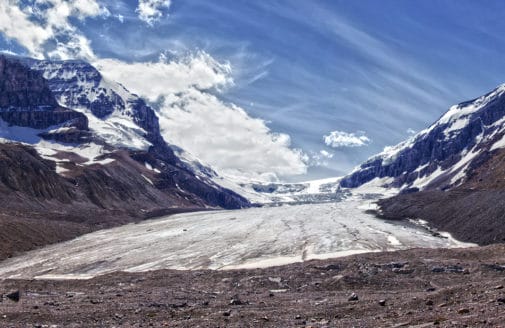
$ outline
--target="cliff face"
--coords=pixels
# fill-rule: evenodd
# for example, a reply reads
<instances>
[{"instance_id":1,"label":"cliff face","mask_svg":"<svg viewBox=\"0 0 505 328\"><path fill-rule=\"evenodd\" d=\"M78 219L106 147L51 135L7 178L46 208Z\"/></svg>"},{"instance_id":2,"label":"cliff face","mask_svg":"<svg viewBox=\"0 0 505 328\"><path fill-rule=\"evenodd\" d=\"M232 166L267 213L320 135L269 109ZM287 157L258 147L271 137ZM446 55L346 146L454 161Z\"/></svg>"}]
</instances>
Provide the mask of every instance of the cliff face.
<instances>
[{"instance_id":1,"label":"cliff face","mask_svg":"<svg viewBox=\"0 0 505 328\"><path fill-rule=\"evenodd\" d=\"M0 56L0 108L16 107L20 108L35 109L40 106L52 109L59 107L45 80L43 79L41 74L32 70L28 70L20 63L15 61L9 60L4 56Z\"/></svg>"},{"instance_id":2,"label":"cliff face","mask_svg":"<svg viewBox=\"0 0 505 328\"><path fill-rule=\"evenodd\" d=\"M44 129L65 123L69 126L73 126L81 130L87 130L88 121L85 115L64 107L59 106L55 98L46 81L41 74L35 71L26 69L22 64L16 61L8 60L5 56L0 56L0 118L11 125L39 129Z\"/></svg>"},{"instance_id":3,"label":"cliff face","mask_svg":"<svg viewBox=\"0 0 505 328\"><path fill-rule=\"evenodd\" d=\"M451 107L448 112L430 127L409 140L386 150L382 153L369 159L356 170L342 180L341 185L345 187L356 187L377 178L393 177L393 186L406 189L413 188L418 190L427 189L446 189L457 185L466 180L472 168L487 157L489 152L501 146L500 142L505 134L505 86L501 86L491 92L479 98Z\"/></svg>"}]
</instances>

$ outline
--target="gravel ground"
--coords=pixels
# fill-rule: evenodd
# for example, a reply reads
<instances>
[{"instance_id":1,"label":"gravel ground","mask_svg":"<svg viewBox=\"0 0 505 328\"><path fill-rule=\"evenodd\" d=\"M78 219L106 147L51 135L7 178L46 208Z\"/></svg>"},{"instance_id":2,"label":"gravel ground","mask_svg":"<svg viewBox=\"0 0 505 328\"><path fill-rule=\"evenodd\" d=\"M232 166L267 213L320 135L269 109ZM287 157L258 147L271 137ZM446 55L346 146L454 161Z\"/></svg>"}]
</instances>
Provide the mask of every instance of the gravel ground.
<instances>
[{"instance_id":1,"label":"gravel ground","mask_svg":"<svg viewBox=\"0 0 505 328\"><path fill-rule=\"evenodd\" d=\"M202 270L188 271L162 270L139 273L113 273L86 280L7 280L0 282L0 293L4 294L0 303L0 327L163 327L431 327L505 327L505 245L499 245L461 249L416 249L404 251L363 254L328 260L319 260L261 269L220 271ZM20 291L20 299L16 302L5 295Z\"/></svg>"}]
</instances>

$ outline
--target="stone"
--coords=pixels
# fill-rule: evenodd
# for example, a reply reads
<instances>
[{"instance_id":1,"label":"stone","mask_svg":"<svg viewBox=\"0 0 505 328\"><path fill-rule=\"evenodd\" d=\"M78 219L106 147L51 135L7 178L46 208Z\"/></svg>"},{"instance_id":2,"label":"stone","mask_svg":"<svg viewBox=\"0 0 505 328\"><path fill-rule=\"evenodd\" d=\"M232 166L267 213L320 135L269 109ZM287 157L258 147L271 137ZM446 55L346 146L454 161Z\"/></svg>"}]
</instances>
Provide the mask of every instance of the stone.
<instances>
[{"instance_id":1,"label":"stone","mask_svg":"<svg viewBox=\"0 0 505 328\"><path fill-rule=\"evenodd\" d=\"M459 309L458 312L460 314L466 314L470 313L470 310L467 308L461 308L463 309Z\"/></svg>"},{"instance_id":2,"label":"stone","mask_svg":"<svg viewBox=\"0 0 505 328\"><path fill-rule=\"evenodd\" d=\"M18 290L13 292L12 292L6 295L7 298L15 302L19 302L20 298L20 291Z\"/></svg>"},{"instance_id":3,"label":"stone","mask_svg":"<svg viewBox=\"0 0 505 328\"><path fill-rule=\"evenodd\" d=\"M358 295L354 293L353 293L349 296L348 301L358 301L359 299Z\"/></svg>"},{"instance_id":4,"label":"stone","mask_svg":"<svg viewBox=\"0 0 505 328\"><path fill-rule=\"evenodd\" d=\"M240 299L238 295L234 295L230 301L230 305L243 305L243 303Z\"/></svg>"},{"instance_id":5,"label":"stone","mask_svg":"<svg viewBox=\"0 0 505 328\"><path fill-rule=\"evenodd\" d=\"M394 268L393 267L392 272L399 274L410 274L414 272L415 270L412 268Z\"/></svg>"}]
</instances>

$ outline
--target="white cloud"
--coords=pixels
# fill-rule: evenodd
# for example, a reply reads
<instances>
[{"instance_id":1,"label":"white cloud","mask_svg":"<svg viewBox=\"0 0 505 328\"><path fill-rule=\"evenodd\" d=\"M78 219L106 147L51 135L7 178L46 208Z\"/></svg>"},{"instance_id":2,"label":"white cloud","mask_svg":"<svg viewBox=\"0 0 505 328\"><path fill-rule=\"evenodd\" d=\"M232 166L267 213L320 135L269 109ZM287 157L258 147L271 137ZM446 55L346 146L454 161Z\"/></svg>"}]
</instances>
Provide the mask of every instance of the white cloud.
<instances>
[{"instance_id":1,"label":"white cloud","mask_svg":"<svg viewBox=\"0 0 505 328\"><path fill-rule=\"evenodd\" d=\"M417 132L413 129L411 128L409 128L406 130L407 134L412 135L413 135Z\"/></svg>"},{"instance_id":2,"label":"white cloud","mask_svg":"<svg viewBox=\"0 0 505 328\"><path fill-rule=\"evenodd\" d=\"M323 139L326 145L334 148L347 147L360 147L368 145L371 141L365 134L364 132L360 131L353 133L349 133L342 131L331 131L328 135L324 135Z\"/></svg>"},{"instance_id":3,"label":"white cloud","mask_svg":"<svg viewBox=\"0 0 505 328\"><path fill-rule=\"evenodd\" d=\"M322 150L319 152L322 157L330 159L333 158L334 154L329 152L325 150Z\"/></svg>"},{"instance_id":4,"label":"white cloud","mask_svg":"<svg viewBox=\"0 0 505 328\"><path fill-rule=\"evenodd\" d=\"M19 0L5 0L0 2L0 30L7 38L15 40L21 45L25 47L31 56L38 58L53 57L64 59L77 58L93 59L94 55L88 39L84 36L70 23L69 18L74 17L83 21L86 17L106 16L110 15L107 9L100 5L94 0L76 0L72 1L58 0L36 0L32 6L21 7ZM47 50L47 45L53 41L54 49Z\"/></svg>"},{"instance_id":5,"label":"white cloud","mask_svg":"<svg viewBox=\"0 0 505 328\"><path fill-rule=\"evenodd\" d=\"M321 150L318 152L312 152L310 158L309 162L308 160L310 166L326 166L330 165L328 160L333 158L334 154L325 150Z\"/></svg>"},{"instance_id":6,"label":"white cloud","mask_svg":"<svg viewBox=\"0 0 505 328\"><path fill-rule=\"evenodd\" d=\"M122 83L130 90L158 104L158 113L163 136L168 142L181 147L212 167L221 174L232 176L238 176L271 181L282 177L296 175L305 173L307 168L307 156L300 151L291 148L289 135L272 132L263 120L249 116L245 110L235 105L226 103L207 91L220 89L233 84L230 65L226 63L220 63L204 52L200 52L181 60L138 63L127 63L116 60L98 60L95 64L105 76Z\"/></svg>"},{"instance_id":7,"label":"white cloud","mask_svg":"<svg viewBox=\"0 0 505 328\"><path fill-rule=\"evenodd\" d=\"M155 22L159 21L163 16L164 10L168 10L171 4L171 0L139 0L138 5L136 11L138 14L139 19L147 23L148 25L153 26Z\"/></svg>"},{"instance_id":8,"label":"white cloud","mask_svg":"<svg viewBox=\"0 0 505 328\"><path fill-rule=\"evenodd\" d=\"M224 102L212 94L233 85L231 65L226 62L220 63L203 51L177 60L169 60L162 56L158 62L127 63L114 59L100 59L95 56L89 40L71 23L70 18L84 19L101 15L110 16L110 12L94 0L37 0L30 6L21 6L18 0L0 0L0 33L24 46L32 57L66 59L83 58L93 63L106 77L124 84L130 90L157 104L162 132L167 141L188 151L223 174L247 177L264 180L275 180L284 176L304 174L307 168L308 156L290 146L291 141L289 135L272 132L263 120L249 116L244 109ZM140 18L151 25L164 15L163 9L169 9L170 1L140 0L137 10Z\"/></svg>"},{"instance_id":9,"label":"white cloud","mask_svg":"<svg viewBox=\"0 0 505 328\"><path fill-rule=\"evenodd\" d=\"M222 102L215 96L191 88L185 92L178 95L172 94L167 97L160 112L160 123L163 135L171 143L178 145L194 154L223 173L234 175L250 174L253 178L270 180L280 176L287 176L305 173L306 168L300 152L290 148L290 137L285 134L272 133L263 120L250 117L242 108Z\"/></svg>"},{"instance_id":10,"label":"white cloud","mask_svg":"<svg viewBox=\"0 0 505 328\"><path fill-rule=\"evenodd\" d=\"M233 80L231 77L231 67L229 63L220 63L204 52L201 51L193 55L187 56L178 60L168 61L163 55L159 62L140 62L128 63L114 59L101 59L94 62L95 66L105 75L116 81L127 81L127 87L152 101L156 101L158 97L163 95L185 91L190 87L194 87L200 90L219 89L224 88L233 84Z\"/></svg>"}]
</instances>

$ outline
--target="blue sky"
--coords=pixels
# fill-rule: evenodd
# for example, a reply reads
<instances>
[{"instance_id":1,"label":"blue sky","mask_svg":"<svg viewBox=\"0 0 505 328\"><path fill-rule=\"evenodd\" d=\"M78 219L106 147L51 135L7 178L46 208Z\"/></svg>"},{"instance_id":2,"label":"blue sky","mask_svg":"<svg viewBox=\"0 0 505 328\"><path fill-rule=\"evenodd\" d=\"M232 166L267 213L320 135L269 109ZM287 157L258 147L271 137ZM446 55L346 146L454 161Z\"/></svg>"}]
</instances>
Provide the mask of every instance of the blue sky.
<instances>
[{"instance_id":1,"label":"blue sky","mask_svg":"<svg viewBox=\"0 0 505 328\"><path fill-rule=\"evenodd\" d=\"M140 16L139 1L106 1L85 0L100 5L101 14L80 13L66 17L65 27L69 35L80 35L88 41L94 60L110 58L126 63L158 61L161 53L166 63L197 53L207 54L233 83L216 83L213 88L204 88L205 93L216 97L223 103L237 105L251 117L264 120L270 134L290 137L288 148L302 151L306 170L295 167L291 176L287 165L279 175L285 180L300 180L345 174L368 157L426 127L444 113L450 105L479 96L505 81L505 61L501 60L505 49L505 2L446 0L404 1L397 0L367 1L261 1L151 0L159 5L157 13L148 21ZM27 42L5 29L0 39L0 49L34 55L26 48ZM67 42L68 35L58 32L40 42L39 53L46 57L55 56L55 44ZM212 164L213 158L204 153L216 150L188 143L186 147ZM32 2L8 0L8 5L26 11ZM31 15L31 21L44 27L46 17ZM247 157L247 150L243 149L232 158ZM264 160L271 167L279 160ZM58 0L46 0L50 6Z\"/></svg>"}]
</instances>

